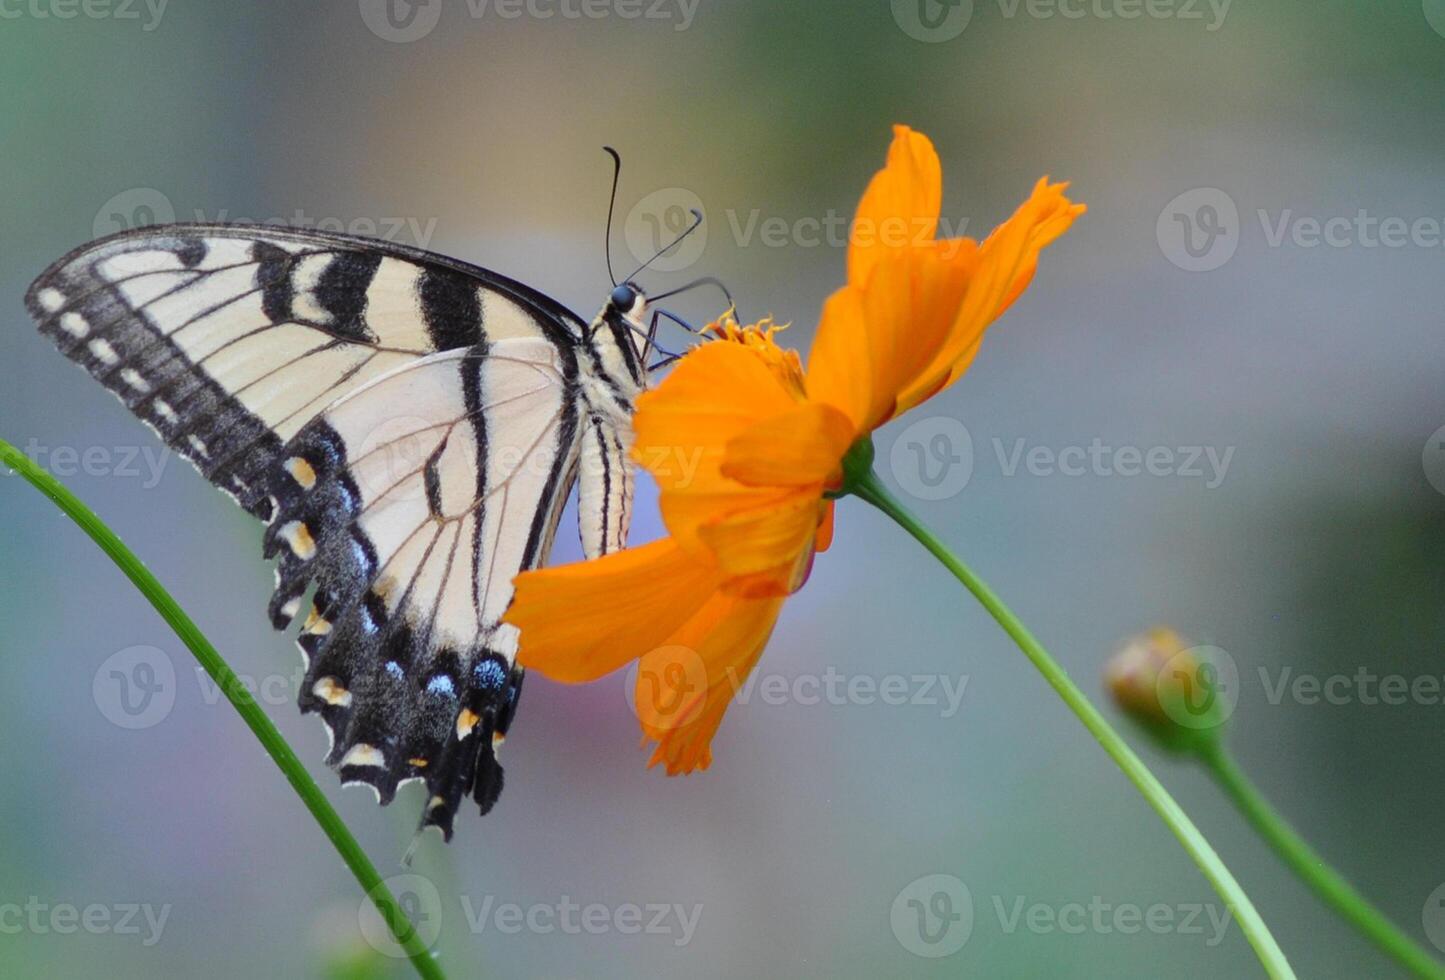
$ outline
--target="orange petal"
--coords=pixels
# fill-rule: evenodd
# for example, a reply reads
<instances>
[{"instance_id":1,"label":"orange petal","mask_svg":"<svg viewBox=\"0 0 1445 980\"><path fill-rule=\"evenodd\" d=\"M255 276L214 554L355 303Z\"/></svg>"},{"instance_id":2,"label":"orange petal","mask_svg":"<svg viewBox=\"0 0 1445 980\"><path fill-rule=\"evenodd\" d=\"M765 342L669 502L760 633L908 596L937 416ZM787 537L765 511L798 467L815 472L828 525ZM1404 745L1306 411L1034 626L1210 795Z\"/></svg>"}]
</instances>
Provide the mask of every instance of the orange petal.
<instances>
[{"instance_id":1,"label":"orange petal","mask_svg":"<svg viewBox=\"0 0 1445 980\"><path fill-rule=\"evenodd\" d=\"M516 596L503 619L521 630L519 663L560 682L577 683L598 679L659 646L703 606L720 584L718 569L690 558L669 538L584 562L522 573L516 579Z\"/></svg>"},{"instance_id":2,"label":"orange petal","mask_svg":"<svg viewBox=\"0 0 1445 980\"><path fill-rule=\"evenodd\" d=\"M933 359L901 396L896 410L902 412L920 403L960 376L974 355L984 331L1025 288L1032 277L1041 250L1062 234L1085 208L1069 201L1063 194L1066 184L1051 184L1041 178L1030 196L1005 223L996 228L978 249L976 265L970 276L965 296L943 345L935 350Z\"/></svg>"},{"instance_id":3,"label":"orange petal","mask_svg":"<svg viewBox=\"0 0 1445 980\"><path fill-rule=\"evenodd\" d=\"M807 387L811 398L836 407L846 415L860 433L866 431L865 423L872 416L876 383L873 376L874 356L870 344L870 333L864 314L861 289L845 285L833 293L825 302L808 358Z\"/></svg>"},{"instance_id":4,"label":"orange petal","mask_svg":"<svg viewBox=\"0 0 1445 980\"><path fill-rule=\"evenodd\" d=\"M838 473L842 457L854 440L855 431L847 416L829 404L809 402L799 404L785 412L756 423L727 443L721 470L723 475L745 485L759 487L790 487L815 486L831 482Z\"/></svg>"},{"instance_id":5,"label":"orange petal","mask_svg":"<svg viewBox=\"0 0 1445 980\"><path fill-rule=\"evenodd\" d=\"M851 231L847 260L848 282L860 283L880 258L893 252L931 242L935 236L941 205L942 176L939 159L930 139L906 126L896 124L885 167L874 175L859 204Z\"/></svg>"},{"instance_id":6,"label":"orange petal","mask_svg":"<svg viewBox=\"0 0 1445 980\"><path fill-rule=\"evenodd\" d=\"M822 552L829 549L833 538L835 522L835 510L834 501L828 500L824 502L823 513L817 532L814 547L815 552Z\"/></svg>"},{"instance_id":7,"label":"orange petal","mask_svg":"<svg viewBox=\"0 0 1445 980\"><path fill-rule=\"evenodd\" d=\"M671 655L680 661L689 659L682 651L693 651L707 678L706 687L695 686L687 698L662 714L663 724L653 722L657 715L645 706L644 698L657 690L650 684L645 692L640 671L637 699L645 737L659 742L648 766L662 762L670 776L708 768L712 759L710 744L730 703L756 664L773 629L783 602L782 598L742 598L718 592L709 598L705 605L670 640L680 649Z\"/></svg>"},{"instance_id":8,"label":"orange petal","mask_svg":"<svg viewBox=\"0 0 1445 980\"><path fill-rule=\"evenodd\" d=\"M751 346L715 340L690 351L658 388L641 396L633 423L637 436L633 457L653 474L660 486L662 516L670 532L683 547L698 553L702 546L697 536L698 525L758 505L771 493L741 484L721 473L727 443L761 421L792 410L801 396L801 377L795 393L788 388L772 360Z\"/></svg>"},{"instance_id":9,"label":"orange petal","mask_svg":"<svg viewBox=\"0 0 1445 980\"><path fill-rule=\"evenodd\" d=\"M1036 186L1034 194L1044 196L1042 215L1035 226L1023 260L1008 293L996 315L1001 315L1028 286L1036 270L1039 253L1069 229L1075 218L1087 212L1086 204L1071 202L1063 193L1069 186L1067 182L1049 185L1046 178L1042 178Z\"/></svg>"},{"instance_id":10,"label":"orange petal","mask_svg":"<svg viewBox=\"0 0 1445 980\"><path fill-rule=\"evenodd\" d=\"M971 250L915 249L887 256L875 264L865 283L848 285L831 296L826 304L809 359L807 384L810 397L836 406L850 417L859 433L869 432L896 414L898 398L917 384L947 344L968 286L975 257Z\"/></svg>"},{"instance_id":11,"label":"orange petal","mask_svg":"<svg viewBox=\"0 0 1445 980\"><path fill-rule=\"evenodd\" d=\"M821 517L819 491L803 489L789 492L772 500L765 506L739 513L701 527L698 532L728 576L744 576L772 573L779 594L788 595L792 580L792 571L806 551L810 552Z\"/></svg>"},{"instance_id":12,"label":"orange petal","mask_svg":"<svg viewBox=\"0 0 1445 980\"><path fill-rule=\"evenodd\" d=\"M700 452L720 459L725 444L750 426L793 407L798 400L784 388L764 358L746 346L725 342L710 342L689 351L658 387L639 396L634 422L637 437L633 452L638 463L650 471L664 490L687 485L692 481L692 467L683 465Z\"/></svg>"}]
</instances>

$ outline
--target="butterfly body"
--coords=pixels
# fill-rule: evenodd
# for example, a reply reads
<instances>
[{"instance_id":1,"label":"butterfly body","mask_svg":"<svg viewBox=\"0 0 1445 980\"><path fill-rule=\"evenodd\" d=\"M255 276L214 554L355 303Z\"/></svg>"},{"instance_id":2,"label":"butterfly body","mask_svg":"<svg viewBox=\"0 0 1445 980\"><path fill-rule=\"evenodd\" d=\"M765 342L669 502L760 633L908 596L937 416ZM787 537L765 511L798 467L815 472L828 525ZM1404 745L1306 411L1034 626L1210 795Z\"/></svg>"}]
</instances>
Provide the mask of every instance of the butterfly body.
<instances>
[{"instance_id":1,"label":"butterfly body","mask_svg":"<svg viewBox=\"0 0 1445 980\"><path fill-rule=\"evenodd\" d=\"M278 561L269 614L278 630L302 619L298 642L308 665L298 700L302 711L321 713L333 740L328 760L344 781L366 783L387 803L403 781L424 780L429 794L423 821L450 837L454 812L467 794L486 812L501 792L502 772L494 756L514 716L522 681L515 630L502 622L516 574L546 561L571 486L578 484L582 550L593 557L625 545L631 506L630 413L647 379L642 323L647 299L629 283L617 288L591 323L522 283L456 260L371 239L262 226L175 225L140 229L90 243L58 261L31 285L26 303L45 333L208 478L266 524L262 551Z\"/></svg>"}]
</instances>

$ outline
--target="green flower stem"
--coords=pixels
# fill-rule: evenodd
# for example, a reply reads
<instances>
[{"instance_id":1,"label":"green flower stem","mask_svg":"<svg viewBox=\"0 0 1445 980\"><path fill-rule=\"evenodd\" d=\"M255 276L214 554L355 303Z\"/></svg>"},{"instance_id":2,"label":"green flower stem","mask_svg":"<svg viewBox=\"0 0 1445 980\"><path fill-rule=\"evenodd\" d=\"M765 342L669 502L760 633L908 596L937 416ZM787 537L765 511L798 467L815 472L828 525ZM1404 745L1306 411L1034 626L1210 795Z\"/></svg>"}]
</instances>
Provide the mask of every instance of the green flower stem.
<instances>
[{"instance_id":1,"label":"green flower stem","mask_svg":"<svg viewBox=\"0 0 1445 980\"><path fill-rule=\"evenodd\" d=\"M173 629L225 695L278 766L375 905L420 976L429 980L444 980L444 975L373 865L287 742L210 642L153 575L102 520L63 485L4 440L0 438L0 462L19 473L80 526L119 567Z\"/></svg>"},{"instance_id":2,"label":"green flower stem","mask_svg":"<svg viewBox=\"0 0 1445 980\"><path fill-rule=\"evenodd\" d=\"M1197 753L1219 785L1239 808L1256 830L1274 849L1285 863L1336 912L1385 952L1418 977L1445 980L1445 967L1391 922L1309 847L1271 806L1249 780L1220 741L1215 741Z\"/></svg>"},{"instance_id":3,"label":"green flower stem","mask_svg":"<svg viewBox=\"0 0 1445 980\"><path fill-rule=\"evenodd\" d=\"M1020 620L985 583L894 498L871 468L871 443L866 450L851 451L845 463L844 493L851 493L881 509L937 558L980 602L1018 646L1169 827L1230 908L1270 978L1295 978L1284 954L1248 897L1203 835L1155 777ZM866 457L867 466L858 465Z\"/></svg>"}]
</instances>

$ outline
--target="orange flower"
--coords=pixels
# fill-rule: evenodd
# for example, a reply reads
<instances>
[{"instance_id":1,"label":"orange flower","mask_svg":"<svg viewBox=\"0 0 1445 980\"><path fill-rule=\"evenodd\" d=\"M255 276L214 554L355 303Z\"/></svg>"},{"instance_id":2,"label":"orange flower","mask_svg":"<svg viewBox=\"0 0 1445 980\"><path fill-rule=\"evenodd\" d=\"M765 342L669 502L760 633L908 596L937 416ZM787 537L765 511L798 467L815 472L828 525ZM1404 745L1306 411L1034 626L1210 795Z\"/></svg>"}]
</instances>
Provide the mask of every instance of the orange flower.
<instances>
[{"instance_id":1,"label":"orange flower","mask_svg":"<svg viewBox=\"0 0 1445 980\"><path fill-rule=\"evenodd\" d=\"M635 459L657 479L668 538L596 560L522 574L507 620L521 629L520 662L556 680L584 683L639 659L636 700L645 739L659 743L650 763L664 762L670 775L708 767L710 742L732 697L760 657L785 598L804 583L816 552L827 549L832 534L832 491L842 490L844 455L883 423L943 389L966 370L986 328L1028 287L1041 250L1063 233L1085 207L1069 202L1062 185L1040 180L1029 199L984 241L935 238L941 203L941 167L928 138L897 125L886 166L874 176L861 200L850 237L847 283L826 301L805 374L796 353L777 346L770 321L743 328L730 319L709 328L717 337L689 352L662 383L637 401Z\"/></svg>"}]
</instances>

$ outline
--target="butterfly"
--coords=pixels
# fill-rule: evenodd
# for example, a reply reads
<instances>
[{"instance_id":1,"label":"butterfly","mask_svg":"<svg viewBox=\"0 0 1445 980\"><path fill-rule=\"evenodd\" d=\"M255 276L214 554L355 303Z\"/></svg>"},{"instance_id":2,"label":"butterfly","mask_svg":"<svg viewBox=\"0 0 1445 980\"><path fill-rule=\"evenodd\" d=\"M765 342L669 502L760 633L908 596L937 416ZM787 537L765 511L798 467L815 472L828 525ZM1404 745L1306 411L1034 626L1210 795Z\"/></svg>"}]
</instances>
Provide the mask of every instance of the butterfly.
<instances>
[{"instance_id":1,"label":"butterfly","mask_svg":"<svg viewBox=\"0 0 1445 980\"><path fill-rule=\"evenodd\" d=\"M630 276L616 286L590 322L540 292L497 273L419 249L361 237L267 226L181 224L133 229L84 245L51 265L30 287L25 300L41 331L216 485L265 523L263 553L278 560L269 616L278 630L302 619L298 642L307 666L298 699L302 713L319 712L333 740L327 759L344 783L369 784L385 805L405 781L424 780L429 794L421 822L451 839L456 809L469 794L485 815L498 799L504 777L496 755L512 721L523 682L515 628L502 622L515 576L547 559L570 488L577 485L581 548L589 559L626 546L634 488L630 419L635 399L646 386L659 314Z\"/></svg>"}]
</instances>

